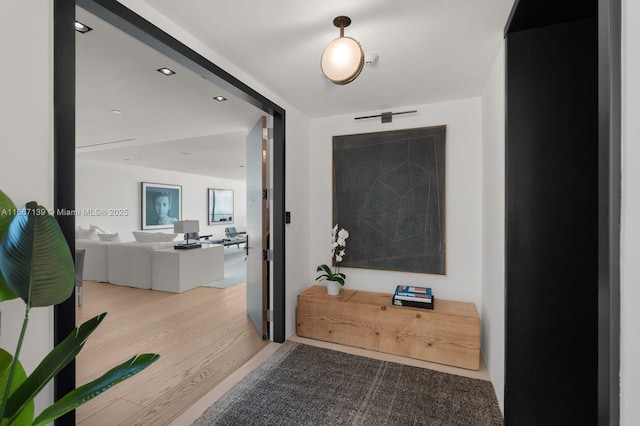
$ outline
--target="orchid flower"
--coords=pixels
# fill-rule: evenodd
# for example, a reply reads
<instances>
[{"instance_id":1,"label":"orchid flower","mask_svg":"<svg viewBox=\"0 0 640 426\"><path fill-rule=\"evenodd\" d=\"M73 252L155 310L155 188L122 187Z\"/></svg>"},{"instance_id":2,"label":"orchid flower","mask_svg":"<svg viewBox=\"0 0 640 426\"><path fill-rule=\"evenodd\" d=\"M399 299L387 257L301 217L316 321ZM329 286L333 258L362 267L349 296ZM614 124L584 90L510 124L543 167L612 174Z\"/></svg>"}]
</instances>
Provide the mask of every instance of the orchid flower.
<instances>
[{"instance_id":1,"label":"orchid flower","mask_svg":"<svg viewBox=\"0 0 640 426\"><path fill-rule=\"evenodd\" d=\"M338 263L342 262L346 252L344 248L346 245L346 240L349 236L349 232L344 229L340 229L337 223L332 229L330 248L332 261L336 270L332 272L330 267L324 264L317 267L317 272L324 272L316 278L317 281L322 280L336 281L343 286L344 284L345 274L339 272L339 267Z\"/></svg>"}]
</instances>

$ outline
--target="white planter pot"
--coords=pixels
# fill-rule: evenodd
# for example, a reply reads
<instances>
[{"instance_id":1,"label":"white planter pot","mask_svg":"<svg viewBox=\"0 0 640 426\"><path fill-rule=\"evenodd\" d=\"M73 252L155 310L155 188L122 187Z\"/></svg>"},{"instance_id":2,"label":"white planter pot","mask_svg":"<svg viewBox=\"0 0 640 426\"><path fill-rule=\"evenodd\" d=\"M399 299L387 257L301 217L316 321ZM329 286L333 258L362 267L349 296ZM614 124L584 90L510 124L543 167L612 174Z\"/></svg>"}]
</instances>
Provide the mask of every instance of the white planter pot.
<instances>
[{"instance_id":1,"label":"white planter pot","mask_svg":"<svg viewBox=\"0 0 640 426\"><path fill-rule=\"evenodd\" d=\"M327 281L327 289L328 295L339 295L341 285L338 282L334 281Z\"/></svg>"}]
</instances>

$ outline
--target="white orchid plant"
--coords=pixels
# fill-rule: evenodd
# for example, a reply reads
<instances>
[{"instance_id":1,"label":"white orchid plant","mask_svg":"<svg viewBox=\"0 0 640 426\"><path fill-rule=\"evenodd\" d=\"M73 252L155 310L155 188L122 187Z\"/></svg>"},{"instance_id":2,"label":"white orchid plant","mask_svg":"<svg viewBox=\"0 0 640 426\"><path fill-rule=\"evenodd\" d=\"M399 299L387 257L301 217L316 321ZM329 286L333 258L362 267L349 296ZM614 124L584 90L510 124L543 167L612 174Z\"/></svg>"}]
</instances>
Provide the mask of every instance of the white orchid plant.
<instances>
[{"instance_id":1,"label":"white orchid plant","mask_svg":"<svg viewBox=\"0 0 640 426\"><path fill-rule=\"evenodd\" d=\"M346 240L349 236L349 232L344 229L338 230L338 225L336 224L332 229L331 252L332 263L335 269L333 272L327 264L318 265L317 272L322 272L316 279L316 281L326 280L338 282L342 286L344 286L346 277L345 274L339 272L339 265L342 261L345 254Z\"/></svg>"}]
</instances>

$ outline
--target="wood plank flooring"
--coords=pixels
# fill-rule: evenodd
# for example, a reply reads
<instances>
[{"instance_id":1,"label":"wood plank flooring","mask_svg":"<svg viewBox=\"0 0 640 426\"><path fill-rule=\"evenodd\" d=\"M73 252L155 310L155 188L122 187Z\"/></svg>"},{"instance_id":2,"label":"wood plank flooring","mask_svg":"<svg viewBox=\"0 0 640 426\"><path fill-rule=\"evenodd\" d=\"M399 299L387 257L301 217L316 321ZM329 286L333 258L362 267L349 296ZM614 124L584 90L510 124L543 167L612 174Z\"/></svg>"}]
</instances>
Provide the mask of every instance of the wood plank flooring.
<instances>
[{"instance_id":1,"label":"wood plank flooring","mask_svg":"<svg viewBox=\"0 0 640 426\"><path fill-rule=\"evenodd\" d=\"M246 284L240 284L224 289L201 287L179 294L84 281L83 306L76 307L77 324L103 312L108 312L106 318L89 339L77 358L77 386L81 385L97 377L112 367L136 354L153 352L161 355L160 359L144 371L118 385L76 410L77 424L94 426L109 425L166 425L206 394L268 344L260 338L246 312Z\"/></svg>"}]
</instances>

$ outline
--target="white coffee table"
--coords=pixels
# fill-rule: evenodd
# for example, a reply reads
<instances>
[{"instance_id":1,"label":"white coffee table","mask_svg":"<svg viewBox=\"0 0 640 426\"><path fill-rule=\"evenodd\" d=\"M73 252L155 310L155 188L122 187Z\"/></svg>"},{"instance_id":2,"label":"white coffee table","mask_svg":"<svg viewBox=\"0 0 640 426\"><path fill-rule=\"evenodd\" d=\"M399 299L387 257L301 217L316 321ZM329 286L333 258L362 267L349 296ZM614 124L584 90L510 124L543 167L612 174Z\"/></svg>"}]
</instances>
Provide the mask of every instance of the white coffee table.
<instances>
[{"instance_id":1,"label":"white coffee table","mask_svg":"<svg viewBox=\"0 0 640 426\"><path fill-rule=\"evenodd\" d=\"M172 248L156 250L152 252L152 289L176 293L181 293L199 286L205 285L224 278L224 245L206 245L193 249L176 249Z\"/></svg>"}]
</instances>

